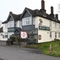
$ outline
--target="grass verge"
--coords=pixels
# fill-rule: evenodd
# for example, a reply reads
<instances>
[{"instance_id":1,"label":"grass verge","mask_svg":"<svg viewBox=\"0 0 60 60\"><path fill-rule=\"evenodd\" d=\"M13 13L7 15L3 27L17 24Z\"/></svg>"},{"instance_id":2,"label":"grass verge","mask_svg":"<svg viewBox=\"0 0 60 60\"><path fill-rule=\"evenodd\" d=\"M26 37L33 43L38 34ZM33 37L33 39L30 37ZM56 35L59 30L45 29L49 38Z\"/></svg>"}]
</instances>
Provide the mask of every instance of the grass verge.
<instances>
[{"instance_id":1,"label":"grass verge","mask_svg":"<svg viewBox=\"0 0 60 60\"><path fill-rule=\"evenodd\" d=\"M52 56L59 56L60 58L60 41L58 40L56 41L48 42L37 44L33 44L25 46L31 48L36 48L42 51L43 54L46 54Z\"/></svg>"}]
</instances>

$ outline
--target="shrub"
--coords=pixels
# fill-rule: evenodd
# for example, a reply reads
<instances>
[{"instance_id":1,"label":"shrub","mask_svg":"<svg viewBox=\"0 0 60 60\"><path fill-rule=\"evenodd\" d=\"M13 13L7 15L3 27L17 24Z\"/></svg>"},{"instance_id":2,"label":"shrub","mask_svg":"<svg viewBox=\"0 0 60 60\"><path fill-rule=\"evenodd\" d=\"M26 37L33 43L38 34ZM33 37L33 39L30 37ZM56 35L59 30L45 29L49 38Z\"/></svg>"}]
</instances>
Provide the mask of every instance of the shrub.
<instances>
[{"instance_id":1,"label":"shrub","mask_svg":"<svg viewBox=\"0 0 60 60\"><path fill-rule=\"evenodd\" d=\"M18 42L19 37L17 36L11 36L10 39L15 42Z\"/></svg>"},{"instance_id":2,"label":"shrub","mask_svg":"<svg viewBox=\"0 0 60 60\"><path fill-rule=\"evenodd\" d=\"M59 41L59 39L54 39L54 41Z\"/></svg>"},{"instance_id":3,"label":"shrub","mask_svg":"<svg viewBox=\"0 0 60 60\"><path fill-rule=\"evenodd\" d=\"M27 42L27 39L20 39L20 42Z\"/></svg>"}]
</instances>

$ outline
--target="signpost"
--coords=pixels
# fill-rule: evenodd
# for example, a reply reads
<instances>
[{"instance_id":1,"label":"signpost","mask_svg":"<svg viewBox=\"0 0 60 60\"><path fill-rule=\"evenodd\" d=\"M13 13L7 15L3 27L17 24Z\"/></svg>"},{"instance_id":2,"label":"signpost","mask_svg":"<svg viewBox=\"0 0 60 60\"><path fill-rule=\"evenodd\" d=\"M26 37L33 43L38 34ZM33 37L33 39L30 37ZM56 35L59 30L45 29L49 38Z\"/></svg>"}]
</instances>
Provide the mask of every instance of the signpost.
<instances>
[{"instance_id":1,"label":"signpost","mask_svg":"<svg viewBox=\"0 0 60 60\"><path fill-rule=\"evenodd\" d=\"M20 40L21 44L20 42L21 46L25 46L27 43L28 33L25 31L20 31L20 35L21 41Z\"/></svg>"}]
</instances>

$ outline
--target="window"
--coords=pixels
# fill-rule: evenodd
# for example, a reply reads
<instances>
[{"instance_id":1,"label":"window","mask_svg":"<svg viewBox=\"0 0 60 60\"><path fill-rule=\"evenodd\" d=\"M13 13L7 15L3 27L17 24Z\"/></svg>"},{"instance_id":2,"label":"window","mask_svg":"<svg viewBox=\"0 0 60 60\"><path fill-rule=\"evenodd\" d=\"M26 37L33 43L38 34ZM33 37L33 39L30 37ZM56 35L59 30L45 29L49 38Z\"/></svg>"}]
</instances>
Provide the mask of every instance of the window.
<instances>
[{"instance_id":1,"label":"window","mask_svg":"<svg viewBox=\"0 0 60 60\"><path fill-rule=\"evenodd\" d=\"M14 32L14 28L12 27L13 28L8 28L8 32Z\"/></svg>"},{"instance_id":2,"label":"window","mask_svg":"<svg viewBox=\"0 0 60 60\"><path fill-rule=\"evenodd\" d=\"M57 38L57 32L55 32L55 38Z\"/></svg>"},{"instance_id":3,"label":"window","mask_svg":"<svg viewBox=\"0 0 60 60\"><path fill-rule=\"evenodd\" d=\"M28 25L32 25L32 21L31 17L25 17L27 18L23 18L22 21L22 26Z\"/></svg>"},{"instance_id":4,"label":"window","mask_svg":"<svg viewBox=\"0 0 60 60\"><path fill-rule=\"evenodd\" d=\"M4 34L2 37L4 38Z\"/></svg>"},{"instance_id":5,"label":"window","mask_svg":"<svg viewBox=\"0 0 60 60\"><path fill-rule=\"evenodd\" d=\"M8 24L8 29L10 27L14 27L14 21L9 21Z\"/></svg>"},{"instance_id":6,"label":"window","mask_svg":"<svg viewBox=\"0 0 60 60\"><path fill-rule=\"evenodd\" d=\"M5 35L5 38L8 38L8 35Z\"/></svg>"},{"instance_id":7,"label":"window","mask_svg":"<svg viewBox=\"0 0 60 60\"><path fill-rule=\"evenodd\" d=\"M52 38L52 32L50 32L50 38Z\"/></svg>"},{"instance_id":8,"label":"window","mask_svg":"<svg viewBox=\"0 0 60 60\"><path fill-rule=\"evenodd\" d=\"M29 25L30 24L28 20L26 20L25 23L25 25Z\"/></svg>"},{"instance_id":9,"label":"window","mask_svg":"<svg viewBox=\"0 0 60 60\"><path fill-rule=\"evenodd\" d=\"M59 34L59 39L60 37L60 32Z\"/></svg>"}]
</instances>

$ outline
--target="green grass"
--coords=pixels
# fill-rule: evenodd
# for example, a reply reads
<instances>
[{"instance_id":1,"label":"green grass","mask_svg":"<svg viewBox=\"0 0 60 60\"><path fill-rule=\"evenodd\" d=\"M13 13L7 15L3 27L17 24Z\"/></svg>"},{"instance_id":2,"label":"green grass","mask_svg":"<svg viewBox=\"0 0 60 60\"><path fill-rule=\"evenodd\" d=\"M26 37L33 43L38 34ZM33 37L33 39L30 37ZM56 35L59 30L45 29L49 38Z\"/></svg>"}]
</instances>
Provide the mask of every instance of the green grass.
<instances>
[{"instance_id":1,"label":"green grass","mask_svg":"<svg viewBox=\"0 0 60 60\"><path fill-rule=\"evenodd\" d=\"M49 42L37 44L32 44L27 46L27 47L40 49L44 55L45 54L52 56L59 56L60 54L60 41L51 41L53 42ZM51 44L51 49L49 49L50 47ZM51 52L50 53L50 51L51 51Z\"/></svg>"}]
</instances>

